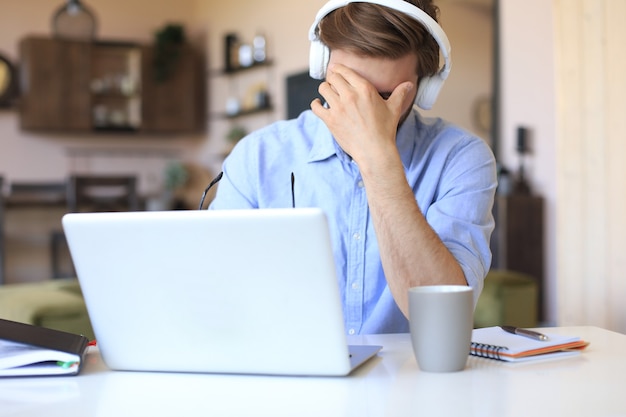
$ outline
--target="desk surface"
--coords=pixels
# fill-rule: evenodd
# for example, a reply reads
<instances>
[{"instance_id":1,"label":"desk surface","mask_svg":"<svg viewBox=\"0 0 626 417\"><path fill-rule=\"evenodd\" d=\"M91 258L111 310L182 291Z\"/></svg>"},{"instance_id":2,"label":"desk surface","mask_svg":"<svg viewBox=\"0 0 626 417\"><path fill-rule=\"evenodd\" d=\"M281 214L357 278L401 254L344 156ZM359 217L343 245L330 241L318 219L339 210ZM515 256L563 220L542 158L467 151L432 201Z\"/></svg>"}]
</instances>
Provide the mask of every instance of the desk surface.
<instances>
[{"instance_id":1,"label":"desk surface","mask_svg":"<svg viewBox=\"0 0 626 417\"><path fill-rule=\"evenodd\" d=\"M385 346L378 356L348 377L325 378L315 377L286 377L118 372L109 371L103 364L97 351L89 352L83 373L76 377L63 377L8 379L0 380L0 416L179 416L186 415L217 416L359 416L391 417L396 416L582 416L607 417L626 416L626 336L590 326L541 329L548 332L580 336L592 344L579 356L552 361L512 364L470 357L465 370L457 373L439 374L422 372L417 368L408 334L361 336L352 338L350 343L379 344Z\"/></svg>"}]
</instances>

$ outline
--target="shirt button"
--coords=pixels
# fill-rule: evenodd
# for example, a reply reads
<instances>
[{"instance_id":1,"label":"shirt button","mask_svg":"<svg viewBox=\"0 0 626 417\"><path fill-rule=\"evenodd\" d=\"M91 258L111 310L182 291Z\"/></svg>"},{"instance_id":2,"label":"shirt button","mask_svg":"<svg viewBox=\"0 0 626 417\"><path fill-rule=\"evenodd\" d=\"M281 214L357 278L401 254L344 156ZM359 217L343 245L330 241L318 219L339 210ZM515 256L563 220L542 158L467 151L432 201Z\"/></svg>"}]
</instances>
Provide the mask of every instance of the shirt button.
<instances>
[{"instance_id":1,"label":"shirt button","mask_svg":"<svg viewBox=\"0 0 626 417\"><path fill-rule=\"evenodd\" d=\"M356 240L360 240L361 236L360 233L357 232L353 234L353 239Z\"/></svg>"},{"instance_id":2,"label":"shirt button","mask_svg":"<svg viewBox=\"0 0 626 417\"><path fill-rule=\"evenodd\" d=\"M362 180L358 181L357 185L359 188L363 188L364 186L364 184Z\"/></svg>"},{"instance_id":3,"label":"shirt button","mask_svg":"<svg viewBox=\"0 0 626 417\"><path fill-rule=\"evenodd\" d=\"M352 282L351 288L354 290L358 290L359 288L359 284L355 282L353 284Z\"/></svg>"},{"instance_id":4,"label":"shirt button","mask_svg":"<svg viewBox=\"0 0 626 417\"><path fill-rule=\"evenodd\" d=\"M356 334L356 333L355 329L349 329L348 333L350 334L348 335L352 335Z\"/></svg>"}]
</instances>

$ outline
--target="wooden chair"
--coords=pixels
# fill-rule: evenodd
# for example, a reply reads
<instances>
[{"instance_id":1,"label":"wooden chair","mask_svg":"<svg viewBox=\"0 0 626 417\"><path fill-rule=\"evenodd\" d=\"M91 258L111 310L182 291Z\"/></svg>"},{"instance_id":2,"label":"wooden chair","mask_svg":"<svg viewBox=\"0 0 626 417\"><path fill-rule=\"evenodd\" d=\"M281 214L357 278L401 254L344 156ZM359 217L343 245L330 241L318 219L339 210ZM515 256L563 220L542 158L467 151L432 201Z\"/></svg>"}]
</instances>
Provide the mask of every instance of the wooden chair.
<instances>
[{"instance_id":1,"label":"wooden chair","mask_svg":"<svg viewBox=\"0 0 626 417\"><path fill-rule=\"evenodd\" d=\"M58 182L11 182L10 189L10 199L13 204L19 206L23 205L52 206L61 206L66 204L66 181Z\"/></svg>"},{"instance_id":2,"label":"wooden chair","mask_svg":"<svg viewBox=\"0 0 626 417\"><path fill-rule=\"evenodd\" d=\"M103 212L126 211L137 211L140 207L137 189L137 180L135 176L72 175L68 178L66 199L68 212ZM57 231L52 234L51 250L52 278L76 277L73 265L67 270L63 271L63 259L68 259L69 251L63 231Z\"/></svg>"},{"instance_id":3,"label":"wooden chair","mask_svg":"<svg viewBox=\"0 0 626 417\"><path fill-rule=\"evenodd\" d=\"M52 207L61 207L66 205L67 184L65 180L58 182L12 182L10 188L10 194L12 202L19 205L24 204L28 205L33 204L45 206L49 204ZM55 246L60 237L62 242L64 240L63 233L53 229L50 233L50 240L49 244L51 253L55 251ZM51 273L53 278L58 277L55 273Z\"/></svg>"},{"instance_id":4,"label":"wooden chair","mask_svg":"<svg viewBox=\"0 0 626 417\"><path fill-rule=\"evenodd\" d=\"M67 189L67 203L69 212L92 212L115 211L135 211L139 210L139 201L137 191L137 181L135 176L94 176L74 175L69 178Z\"/></svg>"}]
</instances>

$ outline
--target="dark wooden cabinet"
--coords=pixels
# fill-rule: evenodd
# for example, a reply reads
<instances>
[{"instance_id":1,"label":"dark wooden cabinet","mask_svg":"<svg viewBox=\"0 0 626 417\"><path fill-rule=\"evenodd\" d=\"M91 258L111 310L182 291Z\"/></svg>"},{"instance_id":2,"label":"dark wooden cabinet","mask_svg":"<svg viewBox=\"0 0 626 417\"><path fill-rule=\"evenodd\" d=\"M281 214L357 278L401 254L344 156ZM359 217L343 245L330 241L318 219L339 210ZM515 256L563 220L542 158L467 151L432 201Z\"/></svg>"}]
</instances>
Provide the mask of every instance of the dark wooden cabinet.
<instances>
[{"instance_id":1,"label":"dark wooden cabinet","mask_svg":"<svg viewBox=\"0 0 626 417\"><path fill-rule=\"evenodd\" d=\"M75 132L93 132L97 131L163 133L202 131L205 123L205 103L204 71L201 55L191 47L186 45L181 49L171 76L163 81L158 81L154 75L152 46L118 42L86 42L37 37L27 37L20 42L20 80L21 84L20 123L23 130Z\"/></svg>"},{"instance_id":2,"label":"dark wooden cabinet","mask_svg":"<svg viewBox=\"0 0 626 417\"><path fill-rule=\"evenodd\" d=\"M21 96L20 105L21 125L23 129L36 130L46 129L55 130L86 130L90 128L91 113L89 91L89 64L91 47L88 43L52 41L44 38L31 38L20 44L21 65L20 70Z\"/></svg>"},{"instance_id":3,"label":"dark wooden cabinet","mask_svg":"<svg viewBox=\"0 0 626 417\"><path fill-rule=\"evenodd\" d=\"M539 293L539 307L538 316L541 321L544 317L543 313L544 287L544 200L540 197L529 195L512 195L508 196L497 196L494 205L494 215L496 223L496 227L492 235L491 246L493 256L492 269L506 269L527 274L537 281Z\"/></svg>"},{"instance_id":4,"label":"dark wooden cabinet","mask_svg":"<svg viewBox=\"0 0 626 417\"><path fill-rule=\"evenodd\" d=\"M186 46L182 50L170 78L163 82L156 81L156 74L153 66L154 48L143 48L143 56L142 77L144 81L142 93L143 111L143 127L145 131L157 133L183 131L196 131L205 129L206 111L206 76L200 56L190 47Z\"/></svg>"}]
</instances>

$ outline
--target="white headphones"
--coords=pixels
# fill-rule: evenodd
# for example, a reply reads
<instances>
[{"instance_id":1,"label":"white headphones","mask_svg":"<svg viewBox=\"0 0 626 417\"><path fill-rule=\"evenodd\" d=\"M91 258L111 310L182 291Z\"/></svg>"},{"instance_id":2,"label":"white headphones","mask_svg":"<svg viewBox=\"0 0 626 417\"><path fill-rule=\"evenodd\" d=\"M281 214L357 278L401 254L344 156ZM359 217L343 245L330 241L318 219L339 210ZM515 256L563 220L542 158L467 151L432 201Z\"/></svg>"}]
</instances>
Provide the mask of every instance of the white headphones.
<instances>
[{"instance_id":1,"label":"white headphones","mask_svg":"<svg viewBox=\"0 0 626 417\"><path fill-rule=\"evenodd\" d=\"M423 25L433 37L438 44L444 59L444 65L438 73L429 77L425 77L420 81L415 101L416 105L425 110L431 109L441 89L451 70L450 44L444 31L431 16L416 6L403 0L329 0L318 12L309 32L309 40L311 41L309 63L309 72L311 77L315 79L325 79L326 71L330 57L330 50L320 39L318 26L321 20L331 12L350 3L359 2L377 4L405 13Z\"/></svg>"}]
</instances>

